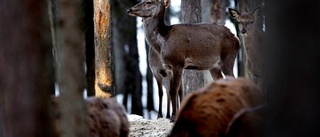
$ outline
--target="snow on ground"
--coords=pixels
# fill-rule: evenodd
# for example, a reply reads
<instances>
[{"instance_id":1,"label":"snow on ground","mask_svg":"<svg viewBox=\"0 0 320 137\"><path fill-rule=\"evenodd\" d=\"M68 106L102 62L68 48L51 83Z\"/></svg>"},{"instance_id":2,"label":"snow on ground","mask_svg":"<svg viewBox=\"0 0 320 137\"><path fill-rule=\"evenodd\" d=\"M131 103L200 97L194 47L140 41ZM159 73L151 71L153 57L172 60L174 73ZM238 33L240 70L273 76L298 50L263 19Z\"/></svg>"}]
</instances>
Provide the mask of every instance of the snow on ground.
<instances>
[{"instance_id":1,"label":"snow on ground","mask_svg":"<svg viewBox=\"0 0 320 137\"><path fill-rule=\"evenodd\" d=\"M173 125L168 119L163 119L163 118L152 120L144 119L140 116L136 115L127 115L129 120L130 126L130 128L129 137L166 137L167 135L170 131Z\"/></svg>"}]
</instances>

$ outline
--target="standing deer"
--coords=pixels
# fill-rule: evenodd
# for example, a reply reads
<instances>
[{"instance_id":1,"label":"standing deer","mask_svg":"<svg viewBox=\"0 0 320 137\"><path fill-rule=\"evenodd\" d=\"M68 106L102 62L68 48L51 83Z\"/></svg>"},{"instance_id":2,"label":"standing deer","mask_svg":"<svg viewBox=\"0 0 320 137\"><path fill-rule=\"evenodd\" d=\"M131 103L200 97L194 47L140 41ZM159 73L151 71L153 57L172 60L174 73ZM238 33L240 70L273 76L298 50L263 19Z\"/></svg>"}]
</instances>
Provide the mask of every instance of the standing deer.
<instances>
[{"instance_id":1,"label":"standing deer","mask_svg":"<svg viewBox=\"0 0 320 137\"><path fill-rule=\"evenodd\" d=\"M261 57L260 59L261 54L258 49L259 48L259 44L261 40L259 39L261 34L261 29L257 28L257 26L255 23L258 16L258 14L261 8L262 7L258 6L251 12L244 12L240 13L239 11L230 8L228 9L231 16L233 18L237 20L239 24L239 28L243 41L244 52L247 58L246 59L246 68L247 68L250 75L250 79L251 79L257 84L261 86L261 82L260 78L262 77L261 64Z\"/></svg>"},{"instance_id":2,"label":"standing deer","mask_svg":"<svg viewBox=\"0 0 320 137\"><path fill-rule=\"evenodd\" d=\"M165 8L169 6L169 0L142 0L141 2L127 10L128 14L132 16L138 16L143 18L144 29L147 41L159 56L162 64L165 68L171 72L169 76L170 85L170 89L169 91L172 104L172 114L170 120L174 122L178 108L178 101L177 103L178 94L181 84L183 69L204 70L209 70L215 81L216 80L223 77L222 72L226 75L233 76L233 66L239 47L239 40L233 35L227 27L214 24L179 24L168 26L164 24L164 18Z\"/></svg>"}]
</instances>

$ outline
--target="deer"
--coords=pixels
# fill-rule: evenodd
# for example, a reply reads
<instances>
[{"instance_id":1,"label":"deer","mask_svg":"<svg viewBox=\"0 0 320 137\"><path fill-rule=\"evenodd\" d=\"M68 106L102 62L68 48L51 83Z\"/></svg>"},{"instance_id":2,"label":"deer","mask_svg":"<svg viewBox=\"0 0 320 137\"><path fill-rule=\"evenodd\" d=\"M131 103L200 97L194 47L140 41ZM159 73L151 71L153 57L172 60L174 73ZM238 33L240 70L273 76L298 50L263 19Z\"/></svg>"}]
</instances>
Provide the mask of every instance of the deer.
<instances>
[{"instance_id":1,"label":"deer","mask_svg":"<svg viewBox=\"0 0 320 137\"><path fill-rule=\"evenodd\" d=\"M88 137L129 137L129 128L130 124L127 115L127 113L122 105L118 103L116 99L112 97L113 98L95 97L89 97L85 99L86 107L86 117L88 132ZM56 133L60 136L62 131L60 126L61 118L60 120L61 114L61 105L58 101L62 99L58 96L53 96L51 102L54 111L53 115L54 121L54 129Z\"/></svg>"},{"instance_id":2,"label":"deer","mask_svg":"<svg viewBox=\"0 0 320 137\"><path fill-rule=\"evenodd\" d=\"M247 58L246 57L245 65L249 73L250 77L250 79L260 86L261 86L262 74L263 73L261 69L262 62L260 57L261 53L259 49L259 44L261 43L261 39L259 39L261 35L261 29L257 28L256 22L259 15L259 11L261 10L261 6L257 6L252 12L247 12L247 10L243 11L245 12L240 12L234 9L230 8L228 8L229 13L231 17L235 19L238 23L240 34L242 37L243 42L244 52Z\"/></svg>"},{"instance_id":3,"label":"deer","mask_svg":"<svg viewBox=\"0 0 320 137\"><path fill-rule=\"evenodd\" d=\"M172 104L172 111L170 121L174 122L178 109L178 94L181 89L181 84L182 74L184 69L203 70L209 70L214 80L223 78L222 73L227 76L234 76L233 71L233 67L239 48L239 40L227 27L213 23L204 23L184 24L166 25L164 22L164 16L165 10L169 5L169 0L142 0L141 2L130 8L127 11L130 16L137 16L142 17L145 36L146 34L146 40L151 47L157 53L164 68L171 72L169 76L170 87L169 92Z\"/></svg>"},{"instance_id":4,"label":"deer","mask_svg":"<svg viewBox=\"0 0 320 137\"><path fill-rule=\"evenodd\" d=\"M217 137L254 136L252 135L258 136L261 134L257 131L262 131L264 122L263 119L264 108L266 104L263 95L263 93L259 87L250 80L243 78L238 78L228 77L226 78L211 82L204 87L195 91L190 94L183 100L181 109L178 114L177 119L167 137Z\"/></svg>"}]
</instances>

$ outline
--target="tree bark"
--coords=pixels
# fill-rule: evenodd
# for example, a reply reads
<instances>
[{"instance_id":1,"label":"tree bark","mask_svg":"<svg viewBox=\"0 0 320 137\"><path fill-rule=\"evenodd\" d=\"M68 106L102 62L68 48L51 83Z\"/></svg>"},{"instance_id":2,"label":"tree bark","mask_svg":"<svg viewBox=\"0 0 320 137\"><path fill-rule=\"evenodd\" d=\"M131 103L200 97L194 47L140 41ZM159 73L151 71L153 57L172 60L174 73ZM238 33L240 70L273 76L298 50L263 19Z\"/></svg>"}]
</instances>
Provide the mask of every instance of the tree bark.
<instances>
[{"instance_id":1,"label":"tree bark","mask_svg":"<svg viewBox=\"0 0 320 137\"><path fill-rule=\"evenodd\" d=\"M110 8L110 1L108 0L102 1L98 0L94 0L93 2L94 6L94 27L95 55L95 68L96 66L95 73L96 78L95 83L95 96L109 97L115 95L114 88L113 71L114 73L113 62L113 54L111 38Z\"/></svg>"},{"instance_id":2,"label":"tree bark","mask_svg":"<svg viewBox=\"0 0 320 137\"><path fill-rule=\"evenodd\" d=\"M83 99L83 93L85 86L85 55L84 34L82 28L84 24L83 21L82 0L58 0L57 3L58 10L57 11L57 39L58 43L57 54L57 77L59 88L60 94L59 105L61 109L61 120L60 124L61 134L62 137L84 137L88 135L87 133L86 116L85 103Z\"/></svg>"},{"instance_id":3,"label":"tree bark","mask_svg":"<svg viewBox=\"0 0 320 137\"><path fill-rule=\"evenodd\" d=\"M182 19L182 23L197 23L201 22L201 5L200 0L182 0L181 3ZM204 86L204 76L202 71L190 70L184 70L182 82L183 86L184 96L185 96L192 91L194 91Z\"/></svg>"},{"instance_id":4,"label":"tree bark","mask_svg":"<svg viewBox=\"0 0 320 137\"><path fill-rule=\"evenodd\" d=\"M0 136L5 137L55 137L58 135L53 131L52 108L50 105L50 93L54 93L53 59L51 50L52 46L49 29L49 23L47 11L47 5L46 1L30 0L26 0L22 1L18 0L2 0L0 6L0 27L0 85Z\"/></svg>"},{"instance_id":5,"label":"tree bark","mask_svg":"<svg viewBox=\"0 0 320 137\"><path fill-rule=\"evenodd\" d=\"M224 25L225 24L226 14L226 0L213 0L211 4L211 22L215 22L220 25Z\"/></svg>"}]
</instances>

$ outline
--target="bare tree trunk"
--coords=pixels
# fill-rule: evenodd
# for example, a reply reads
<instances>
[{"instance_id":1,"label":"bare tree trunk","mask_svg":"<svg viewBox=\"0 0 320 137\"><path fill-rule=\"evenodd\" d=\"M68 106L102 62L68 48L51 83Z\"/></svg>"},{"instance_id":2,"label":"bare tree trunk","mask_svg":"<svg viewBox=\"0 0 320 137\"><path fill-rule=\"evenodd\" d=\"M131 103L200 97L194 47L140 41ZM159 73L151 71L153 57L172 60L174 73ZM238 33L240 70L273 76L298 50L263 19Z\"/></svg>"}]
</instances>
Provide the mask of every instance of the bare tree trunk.
<instances>
[{"instance_id":1,"label":"bare tree trunk","mask_svg":"<svg viewBox=\"0 0 320 137\"><path fill-rule=\"evenodd\" d=\"M84 9L85 13L84 18L86 26L85 29L85 44L86 62L87 69L86 74L86 83L87 95L89 96L93 96L95 95L95 91L94 87L95 83L95 52L94 37L94 33L93 10L94 12L93 5L93 1L91 0L85 0L84 3Z\"/></svg>"},{"instance_id":2,"label":"bare tree trunk","mask_svg":"<svg viewBox=\"0 0 320 137\"><path fill-rule=\"evenodd\" d=\"M53 59L51 50L52 46L49 30L49 24L47 10L47 5L46 1L28 0L21 1L19 0L2 0L0 6L0 27L0 44L0 105L0 137L55 137L58 135L53 131L52 108L50 105L50 93L54 93Z\"/></svg>"},{"instance_id":3,"label":"bare tree trunk","mask_svg":"<svg viewBox=\"0 0 320 137\"><path fill-rule=\"evenodd\" d=\"M320 135L320 121L319 117L320 113L320 87L319 83L320 69L320 50L319 46L320 22L320 13L319 11L320 1L314 0L294 1L286 0L282 1L274 0L265 0L265 8L262 8L266 16L266 39L263 47L265 64L266 74L264 78L266 88L263 90L268 92L268 104L270 108L269 115L266 119L269 128L266 136L271 137L282 137L289 136L294 137L311 136L315 137ZM302 11L301 9L308 9Z\"/></svg>"},{"instance_id":4,"label":"bare tree trunk","mask_svg":"<svg viewBox=\"0 0 320 137\"><path fill-rule=\"evenodd\" d=\"M84 25L83 21L82 0L71 0L67 1L63 0L58 0L57 3L58 10L57 11L57 39L58 43L57 54L57 75L59 88L60 92L60 96L59 105L61 109L61 120L60 124L61 134L62 137L85 137L88 135L87 132L86 117L85 104L83 98L83 93L85 86L85 73L84 69L85 65L85 55L84 34L82 30L82 26Z\"/></svg>"},{"instance_id":5,"label":"bare tree trunk","mask_svg":"<svg viewBox=\"0 0 320 137\"><path fill-rule=\"evenodd\" d=\"M182 0L181 3L182 19L182 23L197 23L201 22L201 5L200 0ZM184 70L182 82L183 86L184 95L186 95L191 92L204 86L204 76L202 71L188 70Z\"/></svg>"},{"instance_id":6,"label":"bare tree trunk","mask_svg":"<svg viewBox=\"0 0 320 137\"><path fill-rule=\"evenodd\" d=\"M213 0L211 4L211 22L215 22L220 25L224 25L225 24L226 14L226 0Z\"/></svg>"},{"instance_id":7,"label":"bare tree trunk","mask_svg":"<svg viewBox=\"0 0 320 137\"><path fill-rule=\"evenodd\" d=\"M114 90L113 71L113 57L111 37L110 8L110 1L108 0L102 1L98 0L94 0L94 24L95 30L94 28L95 38L95 68L96 66L95 75L96 73L95 88L96 96L110 97L111 96L115 94Z\"/></svg>"},{"instance_id":8,"label":"bare tree trunk","mask_svg":"<svg viewBox=\"0 0 320 137\"><path fill-rule=\"evenodd\" d=\"M129 94L133 98L131 99L132 109L131 113L137 114L139 115L143 115L142 106L142 99L141 101L142 93L142 78L139 67L139 57L136 34L136 18L131 18L125 11L131 6L133 5L138 1L134 0L128 1L112 1L112 23L117 25L113 25L113 41L116 61L115 62L116 87L116 91L123 92L124 96L123 103L126 108L127 106Z\"/></svg>"}]
</instances>

